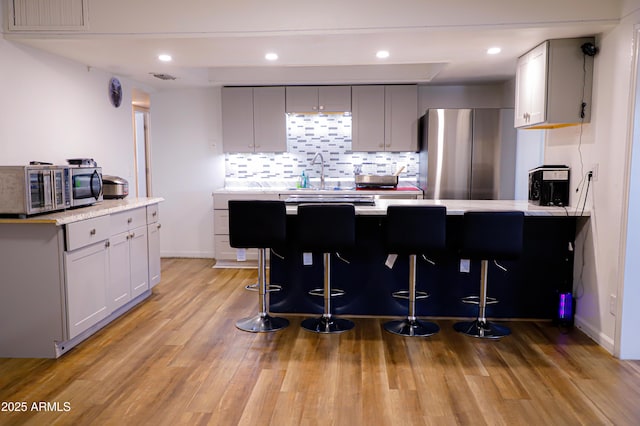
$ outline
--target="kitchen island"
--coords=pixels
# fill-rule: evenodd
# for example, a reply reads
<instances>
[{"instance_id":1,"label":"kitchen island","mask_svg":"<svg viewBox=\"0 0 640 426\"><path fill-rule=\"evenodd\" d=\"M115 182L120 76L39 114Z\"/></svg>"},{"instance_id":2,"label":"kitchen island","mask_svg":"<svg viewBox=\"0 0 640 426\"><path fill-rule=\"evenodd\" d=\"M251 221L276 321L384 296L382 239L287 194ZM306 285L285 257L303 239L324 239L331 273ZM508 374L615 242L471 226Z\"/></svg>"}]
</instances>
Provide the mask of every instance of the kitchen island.
<instances>
[{"instance_id":1,"label":"kitchen island","mask_svg":"<svg viewBox=\"0 0 640 426\"><path fill-rule=\"evenodd\" d=\"M356 248L340 254L351 263L336 260L332 262L332 286L345 290L346 295L333 299L334 312L339 315L406 316L406 300L391 298L392 292L408 288L408 257L399 257L391 270L385 264L389 254L383 246L383 231L387 205L443 205L447 207L447 251L434 260L435 265L420 260L417 267L418 289L429 292L430 298L417 302L417 314L442 317L474 317L477 311L477 306L461 303L461 297L478 294L480 275L479 261L471 261L467 272L459 254L463 212L471 210L495 211L514 210L523 211L525 215L523 253L519 260L500 263L508 270L503 271L492 265L489 274L489 295L498 298L500 302L488 308L488 316L503 318L528 318L553 319L557 311L558 293L573 291L574 245L577 227L589 216L589 212L571 208L534 206L525 201L499 200L414 200L378 199L373 206L356 206ZM270 310L275 313L317 314L322 312L322 298L310 296L307 291L322 286L322 256L318 253L313 254L313 265L303 265L303 254L296 244L296 205L287 205L289 235L286 246L277 250L284 257L271 256L271 282L283 285L282 291L270 293Z\"/></svg>"},{"instance_id":2,"label":"kitchen island","mask_svg":"<svg viewBox=\"0 0 640 426\"><path fill-rule=\"evenodd\" d=\"M323 190L317 187L303 188L296 188L294 182L256 182L251 186L230 186L213 191L214 217L214 248L217 268L257 266L257 249L249 249L244 252L244 256L248 262L238 262L236 250L229 245L228 218L228 203L229 199L246 200L285 200L292 197L303 196L345 197L367 196L379 200L388 199L399 200L403 199L414 200L423 198L423 191L410 182L401 182L397 187L391 188L366 189L356 188L352 180L348 181L328 181Z\"/></svg>"},{"instance_id":3,"label":"kitchen island","mask_svg":"<svg viewBox=\"0 0 640 426\"><path fill-rule=\"evenodd\" d=\"M57 358L110 322L150 296L152 287L160 281L159 231L160 227L158 205L163 198L129 198L121 200L106 200L92 206L24 218L0 218L0 292L0 357Z\"/></svg>"}]
</instances>

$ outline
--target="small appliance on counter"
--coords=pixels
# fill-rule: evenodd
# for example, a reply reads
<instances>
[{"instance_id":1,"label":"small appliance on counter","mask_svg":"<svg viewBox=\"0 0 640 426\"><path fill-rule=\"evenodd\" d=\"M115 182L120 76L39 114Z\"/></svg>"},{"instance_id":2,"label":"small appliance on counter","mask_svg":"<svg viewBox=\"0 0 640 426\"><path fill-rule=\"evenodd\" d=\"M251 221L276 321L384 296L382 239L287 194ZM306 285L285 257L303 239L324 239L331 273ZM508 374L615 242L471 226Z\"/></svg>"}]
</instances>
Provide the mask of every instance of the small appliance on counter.
<instances>
[{"instance_id":1,"label":"small appliance on counter","mask_svg":"<svg viewBox=\"0 0 640 426\"><path fill-rule=\"evenodd\" d=\"M543 165L529 171L529 203L542 206L567 206L569 202L570 168L565 165Z\"/></svg>"},{"instance_id":2,"label":"small appliance on counter","mask_svg":"<svg viewBox=\"0 0 640 426\"><path fill-rule=\"evenodd\" d=\"M373 188L377 189L392 188L396 188L398 183L398 175L366 175L362 174L355 176L355 182L357 188Z\"/></svg>"},{"instance_id":3,"label":"small appliance on counter","mask_svg":"<svg viewBox=\"0 0 640 426\"><path fill-rule=\"evenodd\" d=\"M121 199L127 197L129 192L128 187L128 181L125 179L117 176L107 175L103 175L102 179L103 185L103 195L104 199Z\"/></svg>"},{"instance_id":4,"label":"small appliance on counter","mask_svg":"<svg viewBox=\"0 0 640 426\"><path fill-rule=\"evenodd\" d=\"M65 209L71 206L71 193L70 178L68 168L64 166L54 166L49 163L35 162L28 166L0 166L0 215L9 215L23 217L35 214L52 212Z\"/></svg>"},{"instance_id":5,"label":"small appliance on counter","mask_svg":"<svg viewBox=\"0 0 640 426\"><path fill-rule=\"evenodd\" d=\"M69 164L68 168L70 177L70 182L72 190L71 203L71 207L89 206L103 200L102 170L92 158L78 158L66 160Z\"/></svg>"}]
</instances>

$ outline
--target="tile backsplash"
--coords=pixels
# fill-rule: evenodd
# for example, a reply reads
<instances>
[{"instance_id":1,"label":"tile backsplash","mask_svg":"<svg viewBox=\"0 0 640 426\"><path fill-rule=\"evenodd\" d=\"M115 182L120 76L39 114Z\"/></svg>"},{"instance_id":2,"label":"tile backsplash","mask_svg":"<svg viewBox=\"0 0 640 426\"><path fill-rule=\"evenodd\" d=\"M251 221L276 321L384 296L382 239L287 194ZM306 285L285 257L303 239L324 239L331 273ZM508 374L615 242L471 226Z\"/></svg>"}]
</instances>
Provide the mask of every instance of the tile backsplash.
<instances>
[{"instance_id":1,"label":"tile backsplash","mask_svg":"<svg viewBox=\"0 0 640 426\"><path fill-rule=\"evenodd\" d=\"M400 178L404 181L417 181L419 165L418 154L413 152L351 152L351 114L287 114L287 153L225 154L225 178L230 181L283 180L296 180L303 171L313 180L320 177L320 164L311 165L314 155L320 151L325 161L325 178L330 179L354 179L354 166L360 165L363 174L393 174L398 167L406 166Z\"/></svg>"}]
</instances>

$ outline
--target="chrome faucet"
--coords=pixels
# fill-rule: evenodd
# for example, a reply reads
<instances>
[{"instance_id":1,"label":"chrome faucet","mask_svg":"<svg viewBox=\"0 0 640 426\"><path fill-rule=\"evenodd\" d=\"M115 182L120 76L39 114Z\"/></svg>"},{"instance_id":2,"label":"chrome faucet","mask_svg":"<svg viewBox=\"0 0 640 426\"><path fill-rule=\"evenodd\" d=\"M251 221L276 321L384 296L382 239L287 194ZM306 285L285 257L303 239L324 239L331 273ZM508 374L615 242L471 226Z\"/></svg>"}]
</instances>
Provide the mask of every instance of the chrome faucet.
<instances>
[{"instance_id":1,"label":"chrome faucet","mask_svg":"<svg viewBox=\"0 0 640 426\"><path fill-rule=\"evenodd\" d=\"M321 190L325 189L325 185L324 164L324 160L321 152L317 152L313 158L311 164L311 165L315 165L318 157L320 158L321 171L320 178L320 188Z\"/></svg>"}]
</instances>

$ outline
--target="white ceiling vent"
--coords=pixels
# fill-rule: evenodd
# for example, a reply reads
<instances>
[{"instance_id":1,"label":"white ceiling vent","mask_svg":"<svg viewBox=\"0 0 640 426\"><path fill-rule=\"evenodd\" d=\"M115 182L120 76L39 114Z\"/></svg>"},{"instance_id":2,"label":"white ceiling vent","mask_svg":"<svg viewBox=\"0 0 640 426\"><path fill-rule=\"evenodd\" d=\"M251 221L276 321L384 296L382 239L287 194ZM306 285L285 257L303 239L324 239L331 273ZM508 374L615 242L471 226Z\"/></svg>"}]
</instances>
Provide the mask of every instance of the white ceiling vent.
<instances>
[{"instance_id":1,"label":"white ceiling vent","mask_svg":"<svg viewBox=\"0 0 640 426\"><path fill-rule=\"evenodd\" d=\"M9 31L79 31L88 29L87 15L87 0L9 0Z\"/></svg>"}]
</instances>

